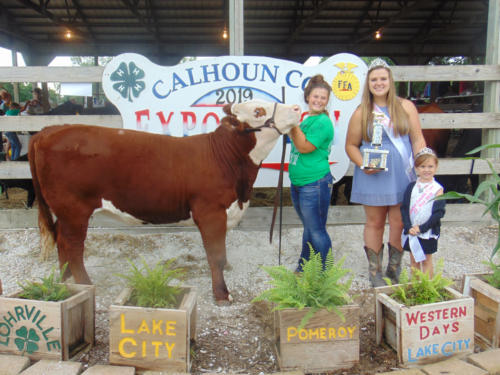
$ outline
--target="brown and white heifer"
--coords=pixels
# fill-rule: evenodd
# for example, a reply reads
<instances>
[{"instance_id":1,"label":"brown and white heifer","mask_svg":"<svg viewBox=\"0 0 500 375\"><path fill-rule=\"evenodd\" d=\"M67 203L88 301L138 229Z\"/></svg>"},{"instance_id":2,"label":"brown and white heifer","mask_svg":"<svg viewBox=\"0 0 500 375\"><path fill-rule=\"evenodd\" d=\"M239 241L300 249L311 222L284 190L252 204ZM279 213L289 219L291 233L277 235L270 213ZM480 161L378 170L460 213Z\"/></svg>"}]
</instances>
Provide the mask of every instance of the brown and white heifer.
<instances>
[{"instance_id":1,"label":"brown and white heifer","mask_svg":"<svg viewBox=\"0 0 500 375\"><path fill-rule=\"evenodd\" d=\"M43 254L57 243L59 264L68 263L66 278L72 275L77 283L92 283L84 267L84 243L90 217L96 210L110 207L125 213L143 223L173 223L192 218L200 230L212 276L213 293L217 301L231 300L223 275L223 268L226 262L226 234L229 209L239 211L240 217L247 206L258 170L262 161L269 153L282 133L286 133L299 123L300 110L298 106L253 101L224 107L226 115L214 132L181 138L136 131L83 125L62 125L47 127L30 139L29 160L35 190L39 204L39 224Z\"/></svg>"}]
</instances>

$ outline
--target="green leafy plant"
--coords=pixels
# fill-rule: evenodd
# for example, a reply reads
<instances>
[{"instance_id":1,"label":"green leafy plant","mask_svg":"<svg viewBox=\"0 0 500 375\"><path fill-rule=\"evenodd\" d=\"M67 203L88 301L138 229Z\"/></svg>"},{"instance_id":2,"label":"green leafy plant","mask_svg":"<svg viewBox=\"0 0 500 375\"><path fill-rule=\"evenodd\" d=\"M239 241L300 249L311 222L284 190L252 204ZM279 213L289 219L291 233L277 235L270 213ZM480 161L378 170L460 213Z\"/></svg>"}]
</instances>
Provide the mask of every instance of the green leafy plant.
<instances>
[{"instance_id":1,"label":"green leafy plant","mask_svg":"<svg viewBox=\"0 0 500 375\"><path fill-rule=\"evenodd\" d=\"M442 272L444 262L441 258L436 267L436 273L432 278L426 273L417 268L413 268L411 277L409 277L407 269L404 269L401 273L399 283L401 284L393 285L389 278L383 278L393 291L390 297L407 306L413 306L438 302L449 300L450 296L445 288L453 284L453 280L443 277Z\"/></svg>"},{"instance_id":2,"label":"green leafy plant","mask_svg":"<svg viewBox=\"0 0 500 375\"><path fill-rule=\"evenodd\" d=\"M50 274L46 277L41 278L41 282L34 282L28 281L24 284L20 282L18 284L22 290L18 296L19 298L43 301L61 301L66 299L71 296L71 294L66 285L62 283L62 277L67 267L67 262L58 274L57 274L55 265L51 270Z\"/></svg>"},{"instance_id":3,"label":"green leafy plant","mask_svg":"<svg viewBox=\"0 0 500 375\"><path fill-rule=\"evenodd\" d=\"M472 203L478 203L484 205L486 208L482 215L489 213L493 219L497 222L498 229L500 229L500 214L499 210L500 200L500 193L499 189L500 183L500 177L494 167L490 160L480 157L468 157L464 159L478 159L485 160L488 164L491 171L491 178L489 178L480 183L473 195L451 191L444 194L434 199L459 199L463 198ZM500 144L488 144L477 147L465 154L470 155L487 149L500 148ZM489 259L493 258L500 248L500 230L499 230L496 244Z\"/></svg>"},{"instance_id":4,"label":"green leafy plant","mask_svg":"<svg viewBox=\"0 0 500 375\"><path fill-rule=\"evenodd\" d=\"M500 265L495 263L491 260L487 261L485 261L482 263L486 265L491 269L492 273L483 276L486 281L495 288L500 289Z\"/></svg>"},{"instance_id":5,"label":"green leafy plant","mask_svg":"<svg viewBox=\"0 0 500 375\"><path fill-rule=\"evenodd\" d=\"M491 176L479 184L473 195L461 193L453 191L447 192L435 199L459 199L463 198L472 203L479 203L486 207L483 216L487 213L497 222L497 241L488 261L483 262L491 269L492 274L484 277L487 282L498 289L500 289L500 264L494 264L493 259L500 248L500 186L500 177L494 167L490 160L480 157L467 157L464 159L480 159L486 161L491 171ZM487 144L478 147L466 153L466 155L471 155L484 150L500 148L500 144Z\"/></svg>"},{"instance_id":6,"label":"green leafy plant","mask_svg":"<svg viewBox=\"0 0 500 375\"><path fill-rule=\"evenodd\" d=\"M185 276L185 271L181 269L173 269L172 265L175 259L171 259L164 263L158 262L153 268L149 267L142 257L142 268L138 267L129 260L127 260L131 266L129 274L116 274L127 281L127 285L133 290L129 301L130 305L142 307L163 308L168 308L175 307L177 303L177 298L181 291L179 286L169 284L175 279L181 280Z\"/></svg>"},{"instance_id":7,"label":"green leafy plant","mask_svg":"<svg viewBox=\"0 0 500 375\"><path fill-rule=\"evenodd\" d=\"M295 273L283 266L263 266L262 269L272 278L269 284L273 286L252 300L252 302L265 301L274 303L273 311L289 308L296 308L300 310L306 307L311 308L302 320L299 327L303 328L315 312L323 308L338 314L344 322L345 318L337 307L351 303L353 299L348 293L352 281L352 277L345 282L339 281L352 271L342 267L346 257L335 263L331 249L327 255L324 270L320 253L316 253L309 243L310 253L310 260L303 259L303 272Z\"/></svg>"}]
</instances>

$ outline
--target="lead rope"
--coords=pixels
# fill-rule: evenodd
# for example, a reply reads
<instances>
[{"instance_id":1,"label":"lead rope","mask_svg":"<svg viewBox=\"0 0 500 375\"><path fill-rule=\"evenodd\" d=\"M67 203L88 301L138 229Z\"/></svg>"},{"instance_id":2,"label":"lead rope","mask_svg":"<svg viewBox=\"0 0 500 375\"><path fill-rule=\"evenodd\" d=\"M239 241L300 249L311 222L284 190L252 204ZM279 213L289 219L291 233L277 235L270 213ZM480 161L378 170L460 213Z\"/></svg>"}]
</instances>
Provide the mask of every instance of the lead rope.
<instances>
[{"instance_id":1,"label":"lead rope","mask_svg":"<svg viewBox=\"0 0 500 375\"><path fill-rule=\"evenodd\" d=\"M273 232L276 218L278 202L279 201L280 210L279 231L278 257L278 264L281 265L281 250L282 228L282 220L283 198L282 190L283 184L284 162L286 150L286 135L283 135L283 142L281 162L280 166L279 177L274 202L272 221L270 229L270 235L269 240L272 244Z\"/></svg>"}]
</instances>

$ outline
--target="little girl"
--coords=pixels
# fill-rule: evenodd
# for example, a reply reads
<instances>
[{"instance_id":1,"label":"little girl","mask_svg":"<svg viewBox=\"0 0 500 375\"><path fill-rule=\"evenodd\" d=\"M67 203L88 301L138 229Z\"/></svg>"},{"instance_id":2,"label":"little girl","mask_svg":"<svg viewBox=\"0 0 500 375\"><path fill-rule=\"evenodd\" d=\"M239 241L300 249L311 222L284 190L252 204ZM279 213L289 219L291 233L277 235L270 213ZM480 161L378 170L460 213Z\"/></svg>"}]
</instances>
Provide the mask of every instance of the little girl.
<instances>
[{"instance_id":1,"label":"little girl","mask_svg":"<svg viewBox=\"0 0 500 375\"><path fill-rule=\"evenodd\" d=\"M410 251L411 265L412 268L419 268L424 272L428 273L432 278L433 272L432 254L437 251L437 243L440 233L440 219L445 215L445 200L433 200L435 197L443 194L443 188L434 178L438 164L438 159L435 153L432 149L425 147L415 155L415 169L418 177L417 181L410 183L406 189L401 206L401 211L404 228L402 236L402 245L405 251Z\"/></svg>"}]
</instances>

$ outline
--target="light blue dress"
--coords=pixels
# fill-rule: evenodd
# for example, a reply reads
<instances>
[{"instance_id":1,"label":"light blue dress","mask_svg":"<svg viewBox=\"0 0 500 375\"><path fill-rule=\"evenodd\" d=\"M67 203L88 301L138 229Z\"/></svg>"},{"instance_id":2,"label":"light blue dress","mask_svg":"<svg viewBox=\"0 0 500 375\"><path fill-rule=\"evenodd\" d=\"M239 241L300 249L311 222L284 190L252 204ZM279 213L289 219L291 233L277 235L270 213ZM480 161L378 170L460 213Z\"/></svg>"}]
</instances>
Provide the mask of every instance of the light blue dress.
<instances>
[{"instance_id":1,"label":"light blue dress","mask_svg":"<svg viewBox=\"0 0 500 375\"><path fill-rule=\"evenodd\" d=\"M387 161L387 165L388 171L381 171L372 175L367 175L359 167L355 167L351 197L351 202L365 205L376 206L386 206L398 204L402 202L406 186L415 179L407 176L402 157L384 130L381 149L389 150ZM410 155L412 154L409 134L400 136ZM371 143L363 140L360 150L362 154L365 148L372 148ZM386 107L381 107L382 111L388 116Z\"/></svg>"}]
</instances>

